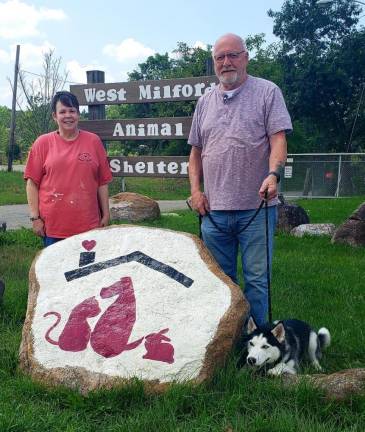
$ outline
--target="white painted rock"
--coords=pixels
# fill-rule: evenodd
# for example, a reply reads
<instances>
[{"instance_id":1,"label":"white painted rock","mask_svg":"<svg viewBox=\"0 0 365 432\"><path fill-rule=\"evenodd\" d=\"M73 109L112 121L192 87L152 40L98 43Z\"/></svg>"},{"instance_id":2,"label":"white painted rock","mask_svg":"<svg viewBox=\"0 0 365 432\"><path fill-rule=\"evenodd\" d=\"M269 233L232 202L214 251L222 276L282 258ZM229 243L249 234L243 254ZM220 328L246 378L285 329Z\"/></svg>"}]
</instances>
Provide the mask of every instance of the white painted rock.
<instances>
[{"instance_id":1,"label":"white painted rock","mask_svg":"<svg viewBox=\"0 0 365 432\"><path fill-rule=\"evenodd\" d=\"M124 225L95 230L66 239L43 250L35 259L31 267L28 305L20 353L21 367L37 379L49 384L61 384L87 392L93 389L118 385L133 377L141 378L150 389L161 390L170 382L181 381L201 382L211 377L215 368L224 361L241 329L248 310L248 304L242 294L241 289L222 273L201 241L193 235L166 230Z\"/></svg>"},{"instance_id":2,"label":"white painted rock","mask_svg":"<svg viewBox=\"0 0 365 432\"><path fill-rule=\"evenodd\" d=\"M320 224L303 224L296 227L291 230L291 234L297 237L303 237L304 235L321 236L321 235L332 236L335 230L335 225L331 223L324 223Z\"/></svg>"}]
</instances>

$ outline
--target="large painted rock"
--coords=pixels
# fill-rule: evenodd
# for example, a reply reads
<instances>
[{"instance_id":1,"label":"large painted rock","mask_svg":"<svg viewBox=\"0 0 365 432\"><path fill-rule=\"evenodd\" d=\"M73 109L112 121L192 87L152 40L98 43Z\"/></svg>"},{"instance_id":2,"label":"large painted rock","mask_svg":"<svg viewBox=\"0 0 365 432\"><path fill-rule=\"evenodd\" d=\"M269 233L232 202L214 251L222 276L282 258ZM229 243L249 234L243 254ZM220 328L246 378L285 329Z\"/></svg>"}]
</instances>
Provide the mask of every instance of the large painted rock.
<instances>
[{"instance_id":1,"label":"large painted rock","mask_svg":"<svg viewBox=\"0 0 365 432\"><path fill-rule=\"evenodd\" d=\"M20 352L21 367L36 379L49 384L61 384L78 389L84 393L97 388L107 388L127 382L134 377L141 379L149 389L159 391L172 382L186 382L199 383L210 378L217 367L221 366L239 334L248 311L248 305L240 289L219 268L200 240L192 235L166 230L132 226L112 226L68 238L45 249L36 257L31 267L28 306Z\"/></svg>"},{"instance_id":2,"label":"large painted rock","mask_svg":"<svg viewBox=\"0 0 365 432\"><path fill-rule=\"evenodd\" d=\"M136 222L151 219L157 219L160 215L160 209L158 203L152 199L146 196L135 193L127 192L123 192L110 197L110 209L111 219L117 221L123 221Z\"/></svg>"}]
</instances>

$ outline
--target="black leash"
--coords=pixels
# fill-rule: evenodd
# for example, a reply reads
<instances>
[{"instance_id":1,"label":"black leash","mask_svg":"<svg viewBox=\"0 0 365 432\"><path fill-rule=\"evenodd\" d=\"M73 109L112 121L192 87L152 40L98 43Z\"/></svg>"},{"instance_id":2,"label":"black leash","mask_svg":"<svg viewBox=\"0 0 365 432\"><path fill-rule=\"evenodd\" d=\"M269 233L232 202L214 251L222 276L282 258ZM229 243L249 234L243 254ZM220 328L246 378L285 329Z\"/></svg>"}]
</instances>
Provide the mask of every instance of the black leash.
<instances>
[{"instance_id":1,"label":"black leash","mask_svg":"<svg viewBox=\"0 0 365 432\"><path fill-rule=\"evenodd\" d=\"M268 300L268 308L269 322L272 322L271 292L271 278L270 274L269 251L269 233L268 210L268 192L266 189L265 194L265 198L261 202L255 213L252 217L247 223L237 234L239 234L246 230L249 226L255 219L262 208L265 206L265 223L266 245L266 258L267 278ZM229 234L220 228L214 221L208 211L206 215L215 228L220 232L224 234ZM202 239L202 233L201 229L202 221L203 216L198 212L199 224L199 238ZM185 201L190 209L193 210L190 204L189 200Z\"/></svg>"},{"instance_id":2,"label":"black leash","mask_svg":"<svg viewBox=\"0 0 365 432\"><path fill-rule=\"evenodd\" d=\"M269 231L268 210L268 201L267 196L268 192L266 189L265 194L265 215L266 247L266 255L267 275L267 279L268 301L268 312L269 322L272 323L272 317L271 296L271 280L270 267L269 246Z\"/></svg>"}]
</instances>

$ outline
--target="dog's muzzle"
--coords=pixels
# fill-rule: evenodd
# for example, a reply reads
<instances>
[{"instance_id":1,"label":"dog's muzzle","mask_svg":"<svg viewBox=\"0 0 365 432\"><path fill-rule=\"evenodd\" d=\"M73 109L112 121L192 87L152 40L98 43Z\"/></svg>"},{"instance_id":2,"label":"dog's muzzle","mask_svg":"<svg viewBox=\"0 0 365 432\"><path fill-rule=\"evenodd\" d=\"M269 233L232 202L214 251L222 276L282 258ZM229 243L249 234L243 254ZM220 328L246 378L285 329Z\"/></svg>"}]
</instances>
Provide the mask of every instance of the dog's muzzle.
<instances>
[{"instance_id":1,"label":"dog's muzzle","mask_svg":"<svg viewBox=\"0 0 365 432\"><path fill-rule=\"evenodd\" d=\"M256 364L256 358L252 357L247 357L247 364L251 366L255 366Z\"/></svg>"}]
</instances>

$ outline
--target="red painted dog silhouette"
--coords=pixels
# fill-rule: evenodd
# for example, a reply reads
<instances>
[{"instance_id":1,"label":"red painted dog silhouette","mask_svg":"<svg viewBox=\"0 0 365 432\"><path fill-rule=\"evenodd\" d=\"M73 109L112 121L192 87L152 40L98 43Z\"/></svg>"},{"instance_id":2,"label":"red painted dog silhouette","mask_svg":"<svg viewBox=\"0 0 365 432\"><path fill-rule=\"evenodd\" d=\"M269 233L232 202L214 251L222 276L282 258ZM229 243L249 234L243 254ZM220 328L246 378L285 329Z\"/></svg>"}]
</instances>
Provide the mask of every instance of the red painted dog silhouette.
<instances>
[{"instance_id":1,"label":"red painted dog silhouette","mask_svg":"<svg viewBox=\"0 0 365 432\"><path fill-rule=\"evenodd\" d=\"M128 344L129 338L136 320L136 303L132 281L130 277L123 277L116 283L108 287L102 288L100 295L103 299L118 295L117 300L111 305L107 309L99 319L91 335L90 342L94 351L107 358L116 356L127 350L131 350L137 347L143 341L144 337Z\"/></svg>"},{"instance_id":2,"label":"red painted dog silhouette","mask_svg":"<svg viewBox=\"0 0 365 432\"><path fill-rule=\"evenodd\" d=\"M50 343L59 346L62 350L75 352L85 350L90 338L91 330L86 318L88 318L97 316L101 310L95 297L90 297L78 305L72 310L67 322L58 340L59 341L52 340L49 335L52 330L58 325L61 319L61 315L57 312L48 312L43 316L55 315L57 318L56 322L50 327L45 336L46 340Z\"/></svg>"},{"instance_id":3,"label":"red painted dog silhouette","mask_svg":"<svg viewBox=\"0 0 365 432\"><path fill-rule=\"evenodd\" d=\"M168 363L174 363L174 348L171 344L167 343L162 343L163 340L169 342L172 340L163 334L170 329L166 328L157 333L153 333L146 336L145 347L147 351L143 358L147 359L160 361Z\"/></svg>"}]
</instances>

